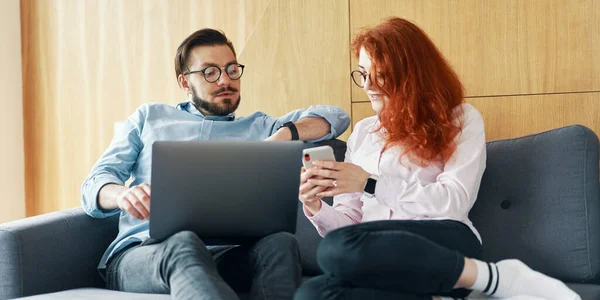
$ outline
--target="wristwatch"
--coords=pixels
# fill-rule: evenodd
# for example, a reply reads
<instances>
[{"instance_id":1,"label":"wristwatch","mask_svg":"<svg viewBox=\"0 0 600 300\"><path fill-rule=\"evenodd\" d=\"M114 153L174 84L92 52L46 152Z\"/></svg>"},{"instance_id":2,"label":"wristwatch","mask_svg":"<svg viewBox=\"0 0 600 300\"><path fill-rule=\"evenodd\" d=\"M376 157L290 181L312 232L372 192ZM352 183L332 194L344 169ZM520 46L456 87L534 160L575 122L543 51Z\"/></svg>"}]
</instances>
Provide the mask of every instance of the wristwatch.
<instances>
[{"instance_id":1,"label":"wristwatch","mask_svg":"<svg viewBox=\"0 0 600 300\"><path fill-rule=\"evenodd\" d=\"M366 197L370 198L374 197L378 176L374 175L370 175L366 182L364 187L363 189L363 193Z\"/></svg>"},{"instance_id":2,"label":"wristwatch","mask_svg":"<svg viewBox=\"0 0 600 300\"><path fill-rule=\"evenodd\" d=\"M285 127L289 128L292 137L291 140L299 140L299 136L298 131L294 123L290 121L288 121L279 127L278 129Z\"/></svg>"}]
</instances>

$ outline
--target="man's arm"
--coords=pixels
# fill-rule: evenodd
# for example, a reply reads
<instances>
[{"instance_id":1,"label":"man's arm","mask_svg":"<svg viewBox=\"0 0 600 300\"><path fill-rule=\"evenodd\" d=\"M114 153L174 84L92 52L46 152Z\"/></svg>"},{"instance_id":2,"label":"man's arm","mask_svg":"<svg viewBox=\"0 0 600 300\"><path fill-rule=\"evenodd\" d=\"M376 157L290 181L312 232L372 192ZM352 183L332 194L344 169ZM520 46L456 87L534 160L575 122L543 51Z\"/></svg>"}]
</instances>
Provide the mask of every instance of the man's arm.
<instances>
[{"instance_id":1,"label":"man's arm","mask_svg":"<svg viewBox=\"0 0 600 300\"><path fill-rule=\"evenodd\" d=\"M320 138L326 135L330 132L331 125L328 121L321 117L307 117L297 120L294 124L298 132L299 140L315 140ZM287 127L282 127L276 131L276 132L265 140L269 141L286 141L292 139L292 135L291 130Z\"/></svg>"},{"instance_id":2,"label":"man's arm","mask_svg":"<svg viewBox=\"0 0 600 300\"><path fill-rule=\"evenodd\" d=\"M306 140L314 142L335 138L342 134L349 126L350 122L350 117L345 111L338 107L334 106L316 105L303 110L295 110L278 119L271 119L271 136L267 140L291 140L291 131L287 128L278 128L286 122L294 122L298 132L300 140Z\"/></svg>"},{"instance_id":3,"label":"man's arm","mask_svg":"<svg viewBox=\"0 0 600 300\"><path fill-rule=\"evenodd\" d=\"M131 116L121 130L116 134L108 148L95 164L90 173L83 183L81 189L82 196L81 201L82 207L87 214L93 217L102 218L110 216L119 213L117 198L115 194L121 193L128 188L124 186L125 181L129 179L131 169L137 161L140 152L144 145L140 139L141 125L145 117L145 107L142 106Z\"/></svg>"}]
</instances>

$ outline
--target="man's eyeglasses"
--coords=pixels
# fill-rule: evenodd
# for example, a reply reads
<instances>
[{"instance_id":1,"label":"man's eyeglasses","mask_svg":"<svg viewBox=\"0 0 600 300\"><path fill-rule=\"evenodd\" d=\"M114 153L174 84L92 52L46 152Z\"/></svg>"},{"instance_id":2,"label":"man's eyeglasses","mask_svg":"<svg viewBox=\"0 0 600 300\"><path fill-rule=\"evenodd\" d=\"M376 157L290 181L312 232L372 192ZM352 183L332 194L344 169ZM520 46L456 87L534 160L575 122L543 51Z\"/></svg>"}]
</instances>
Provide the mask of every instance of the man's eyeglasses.
<instances>
[{"instance_id":1,"label":"man's eyeglasses","mask_svg":"<svg viewBox=\"0 0 600 300\"><path fill-rule=\"evenodd\" d=\"M355 70L350 73L353 80L353 82L359 87L363 89L368 77L370 82L373 82L370 73L359 71L361 70ZM381 76L377 76L376 79L379 86L383 86L384 84L384 78Z\"/></svg>"},{"instance_id":2,"label":"man's eyeglasses","mask_svg":"<svg viewBox=\"0 0 600 300\"><path fill-rule=\"evenodd\" d=\"M232 80L238 80L243 75L244 65L236 63L233 63L221 68L216 66L210 66L205 68L201 70L190 71L183 73L184 76L189 74L198 73L203 73L205 80L209 83L213 83L219 80L222 74L222 70L224 70L228 77Z\"/></svg>"}]
</instances>

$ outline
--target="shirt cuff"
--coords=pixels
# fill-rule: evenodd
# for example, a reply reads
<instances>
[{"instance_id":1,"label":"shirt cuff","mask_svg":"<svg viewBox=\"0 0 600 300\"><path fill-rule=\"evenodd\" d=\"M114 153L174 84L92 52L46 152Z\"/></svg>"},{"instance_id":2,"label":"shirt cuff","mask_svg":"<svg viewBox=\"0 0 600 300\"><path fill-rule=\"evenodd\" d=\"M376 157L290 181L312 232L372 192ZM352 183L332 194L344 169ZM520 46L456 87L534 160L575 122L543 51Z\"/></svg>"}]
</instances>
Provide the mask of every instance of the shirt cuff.
<instances>
[{"instance_id":1,"label":"shirt cuff","mask_svg":"<svg viewBox=\"0 0 600 300\"><path fill-rule=\"evenodd\" d=\"M308 220L315 226L321 235L333 229L337 228L336 215L337 211L331 206L325 202L321 200L322 204L321 209L317 213L310 217L310 213L303 204L303 211Z\"/></svg>"},{"instance_id":2,"label":"shirt cuff","mask_svg":"<svg viewBox=\"0 0 600 300\"><path fill-rule=\"evenodd\" d=\"M113 210L104 210L99 207L98 202L98 198L99 192L105 185L110 184L118 184L120 185L125 184L117 178L112 176L103 175L99 175L90 179L91 182L86 182L87 187L83 188L87 190L83 192L82 206L85 212L92 217L97 218L103 218L111 216L116 214L121 210L117 208Z\"/></svg>"}]
</instances>

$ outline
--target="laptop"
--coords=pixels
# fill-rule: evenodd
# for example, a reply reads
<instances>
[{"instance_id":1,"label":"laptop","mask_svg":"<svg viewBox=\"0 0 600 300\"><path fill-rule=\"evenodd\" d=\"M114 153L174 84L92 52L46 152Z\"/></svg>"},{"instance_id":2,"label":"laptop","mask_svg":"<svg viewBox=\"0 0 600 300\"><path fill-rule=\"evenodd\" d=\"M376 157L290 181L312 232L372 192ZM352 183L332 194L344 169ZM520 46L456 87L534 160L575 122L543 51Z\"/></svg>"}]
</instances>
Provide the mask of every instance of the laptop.
<instances>
[{"instance_id":1,"label":"laptop","mask_svg":"<svg viewBox=\"0 0 600 300\"><path fill-rule=\"evenodd\" d=\"M188 230L195 232L206 244L213 245L226 244L233 245L281 231L295 233L298 204L298 194L302 154L302 150L313 144L297 141L275 142L253 141L220 141L188 142L158 141L153 144L151 183L151 215L149 227L150 243L161 241L178 232Z\"/></svg>"}]
</instances>

